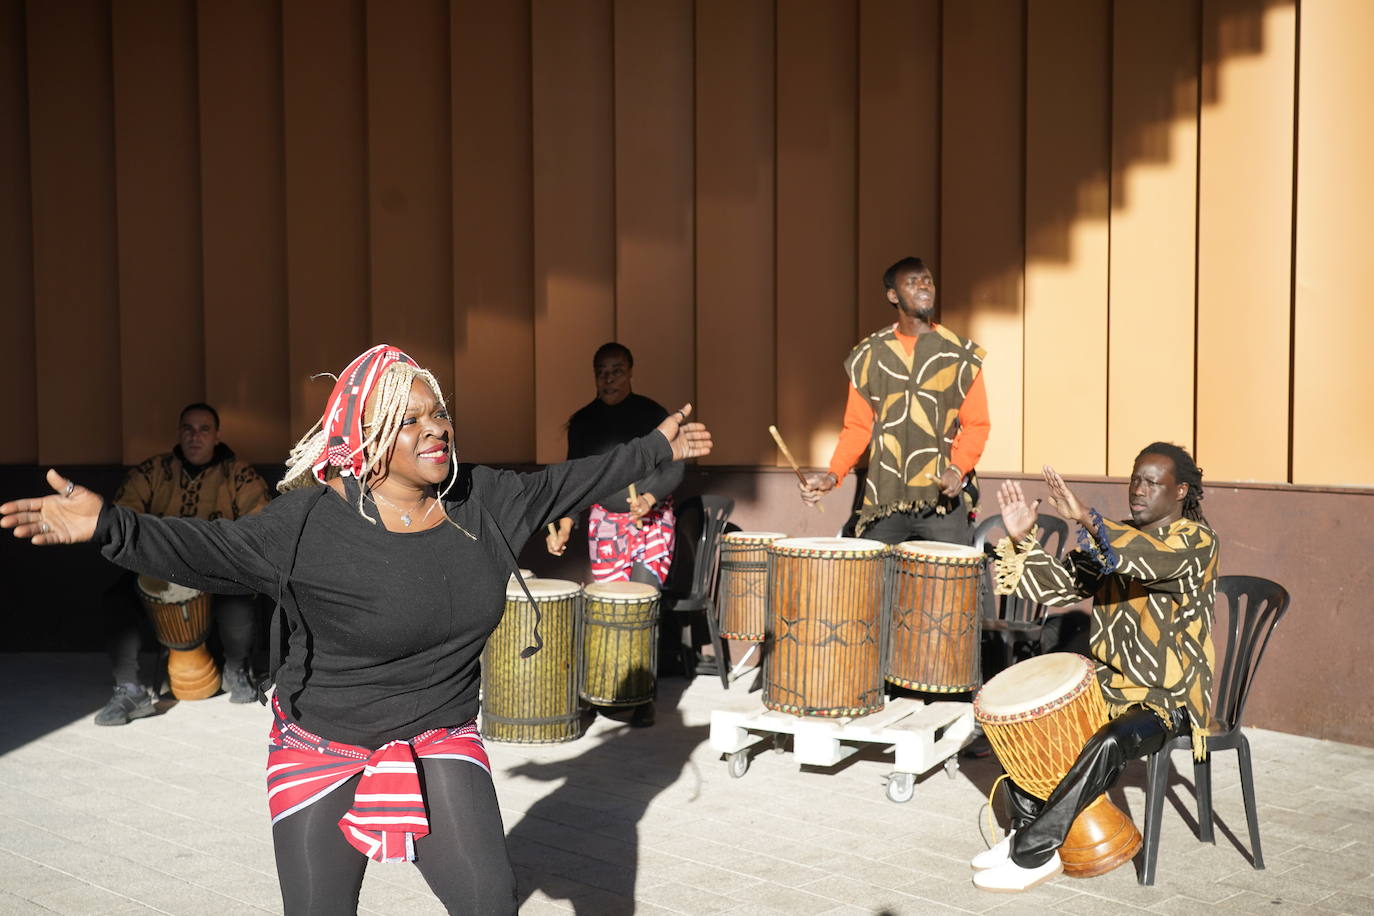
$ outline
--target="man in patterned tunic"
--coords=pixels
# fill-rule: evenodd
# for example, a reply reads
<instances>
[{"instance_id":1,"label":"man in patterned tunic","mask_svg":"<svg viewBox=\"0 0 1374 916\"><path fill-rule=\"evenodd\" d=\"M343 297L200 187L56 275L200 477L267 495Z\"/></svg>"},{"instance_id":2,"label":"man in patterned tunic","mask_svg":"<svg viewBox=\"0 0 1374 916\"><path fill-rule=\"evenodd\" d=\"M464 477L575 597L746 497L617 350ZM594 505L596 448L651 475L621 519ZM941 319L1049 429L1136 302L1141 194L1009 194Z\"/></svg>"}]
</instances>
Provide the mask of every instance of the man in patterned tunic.
<instances>
[{"instance_id":1,"label":"man in patterned tunic","mask_svg":"<svg viewBox=\"0 0 1374 916\"><path fill-rule=\"evenodd\" d=\"M1080 548L1060 562L1041 550L1032 534L1039 500L1029 505L1016 481L1003 482L998 496L1008 537L997 545L996 591L1051 605L1068 605L1092 597L1091 652L1097 663L1097 677L1112 718L1091 737L1060 784L1043 803L1008 780L1013 829L1006 839L972 859L975 886L991 891L1023 891L1062 871L1058 850L1076 816L1114 784L1127 761L1153 754L1176 736L1191 733L1195 759L1205 759L1214 653L1210 634L1219 544L1200 509L1202 474L1185 450L1160 441L1147 446L1136 458L1128 490L1130 522L1107 522L1092 508L1084 507L1053 468L1043 470L1052 503L1061 515L1078 523Z\"/></svg>"},{"instance_id":2,"label":"man in patterned tunic","mask_svg":"<svg viewBox=\"0 0 1374 916\"><path fill-rule=\"evenodd\" d=\"M258 512L270 499L266 484L249 463L241 460L219 438L219 415L209 404L197 403L186 406L179 416L178 443L171 452L155 455L130 469L114 500L115 504L158 516L235 519ZM136 596L133 574L125 574L103 595L108 623L107 646L115 682L113 697L95 716L96 725L122 725L155 712L155 695L138 678L138 655L147 626L146 614ZM223 685L231 703L249 703L258 697L249 670L249 657L253 643L256 608L255 596L216 595L212 606L224 655Z\"/></svg>"},{"instance_id":3,"label":"man in patterned tunic","mask_svg":"<svg viewBox=\"0 0 1374 916\"><path fill-rule=\"evenodd\" d=\"M983 348L935 322L935 285L931 272L919 258L908 257L894 264L883 275L886 297L897 311L897 322L863 339L846 358L845 367L850 383L842 433L825 474L812 474L801 487L803 499L811 505L839 483L867 449L870 463L855 533L893 545L909 539L971 544L973 508L977 500L974 467L982 454L990 428L982 370Z\"/></svg>"}]
</instances>

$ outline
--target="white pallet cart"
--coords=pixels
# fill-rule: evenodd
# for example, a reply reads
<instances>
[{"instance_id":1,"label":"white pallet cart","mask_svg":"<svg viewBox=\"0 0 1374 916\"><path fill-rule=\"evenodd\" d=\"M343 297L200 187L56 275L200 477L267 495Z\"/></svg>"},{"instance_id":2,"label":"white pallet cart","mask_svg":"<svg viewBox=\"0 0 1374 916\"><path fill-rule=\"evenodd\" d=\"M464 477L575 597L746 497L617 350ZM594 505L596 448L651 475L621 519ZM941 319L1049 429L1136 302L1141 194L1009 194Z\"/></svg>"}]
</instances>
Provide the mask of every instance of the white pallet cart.
<instances>
[{"instance_id":1,"label":"white pallet cart","mask_svg":"<svg viewBox=\"0 0 1374 916\"><path fill-rule=\"evenodd\" d=\"M908 697L889 698L885 708L861 717L802 717L766 709L757 697L751 707L713 710L710 719L710 747L726 756L730 775L741 778L749 769L749 749L771 734L775 750L782 751L783 735L793 735L793 752L799 765L833 766L858 751L860 744L888 745L895 759L886 790L887 797L894 802L907 802L913 797L916 777L941 764L952 778L958 768L957 752L974 729L972 703L947 701L924 702Z\"/></svg>"}]
</instances>

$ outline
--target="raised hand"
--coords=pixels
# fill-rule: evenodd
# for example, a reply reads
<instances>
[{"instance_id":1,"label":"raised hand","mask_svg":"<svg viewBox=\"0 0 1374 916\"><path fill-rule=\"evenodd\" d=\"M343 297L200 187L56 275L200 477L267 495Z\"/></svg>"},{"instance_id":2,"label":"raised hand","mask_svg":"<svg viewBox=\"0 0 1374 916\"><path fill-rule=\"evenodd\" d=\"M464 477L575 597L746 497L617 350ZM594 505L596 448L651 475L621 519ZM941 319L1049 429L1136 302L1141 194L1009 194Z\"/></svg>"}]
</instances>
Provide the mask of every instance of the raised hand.
<instances>
[{"instance_id":1,"label":"raised hand","mask_svg":"<svg viewBox=\"0 0 1374 916\"><path fill-rule=\"evenodd\" d=\"M1049 464L1043 467L1043 477L1049 487L1051 503L1057 512L1065 519L1075 521L1085 527L1091 527L1091 521L1087 509L1069 488L1061 476Z\"/></svg>"},{"instance_id":2,"label":"raised hand","mask_svg":"<svg viewBox=\"0 0 1374 916\"><path fill-rule=\"evenodd\" d=\"M690 403L670 414L657 428L665 437L672 448L674 461L699 457L709 454L712 449L712 436L704 424L686 422L693 409Z\"/></svg>"},{"instance_id":3,"label":"raised hand","mask_svg":"<svg viewBox=\"0 0 1374 916\"><path fill-rule=\"evenodd\" d=\"M998 492L998 499L1004 528L1014 543L1018 543L1030 534L1035 525L1040 499L1028 504L1019 483L1013 480L1006 480L1001 485Z\"/></svg>"},{"instance_id":4,"label":"raised hand","mask_svg":"<svg viewBox=\"0 0 1374 916\"><path fill-rule=\"evenodd\" d=\"M56 493L48 496L13 500L0 505L0 528L11 528L16 537L31 539L35 545L68 544L88 541L93 537L103 501L99 495L61 476L51 468L46 475L47 481Z\"/></svg>"},{"instance_id":5,"label":"raised hand","mask_svg":"<svg viewBox=\"0 0 1374 916\"><path fill-rule=\"evenodd\" d=\"M834 489L838 482L832 473L827 471L822 473L814 473L807 475L805 483L799 481L798 483L803 501L808 505L816 505L824 494Z\"/></svg>"}]
</instances>

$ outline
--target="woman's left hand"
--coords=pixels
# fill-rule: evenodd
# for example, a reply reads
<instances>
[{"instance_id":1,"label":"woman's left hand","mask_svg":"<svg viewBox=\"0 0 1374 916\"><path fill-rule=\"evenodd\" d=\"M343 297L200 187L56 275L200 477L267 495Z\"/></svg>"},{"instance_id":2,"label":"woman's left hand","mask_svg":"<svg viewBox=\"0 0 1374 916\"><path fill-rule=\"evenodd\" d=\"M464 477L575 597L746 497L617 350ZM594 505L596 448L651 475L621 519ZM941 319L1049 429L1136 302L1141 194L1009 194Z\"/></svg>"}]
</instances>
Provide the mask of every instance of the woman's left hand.
<instances>
[{"instance_id":1,"label":"woman's left hand","mask_svg":"<svg viewBox=\"0 0 1374 916\"><path fill-rule=\"evenodd\" d=\"M671 446L674 460L681 460L700 457L709 454L712 449L712 439L711 434L704 424L696 422L685 422L692 412L692 406L690 402L671 414L656 428L665 436Z\"/></svg>"},{"instance_id":2,"label":"woman's left hand","mask_svg":"<svg viewBox=\"0 0 1374 916\"><path fill-rule=\"evenodd\" d=\"M104 500L99 495L50 469L45 476L55 495L14 500L0 505L0 527L13 529L14 536L29 539L36 545L69 544L89 541L94 535Z\"/></svg>"}]
</instances>

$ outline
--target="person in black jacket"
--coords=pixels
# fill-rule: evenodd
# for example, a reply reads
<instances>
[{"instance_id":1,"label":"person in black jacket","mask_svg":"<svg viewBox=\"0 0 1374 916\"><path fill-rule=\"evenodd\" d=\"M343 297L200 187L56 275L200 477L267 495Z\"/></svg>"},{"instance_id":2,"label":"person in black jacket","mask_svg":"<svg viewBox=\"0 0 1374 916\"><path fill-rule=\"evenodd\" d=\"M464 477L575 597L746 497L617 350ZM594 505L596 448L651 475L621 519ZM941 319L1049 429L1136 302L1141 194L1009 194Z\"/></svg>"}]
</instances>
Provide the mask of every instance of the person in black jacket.
<instances>
[{"instance_id":1,"label":"person in black jacket","mask_svg":"<svg viewBox=\"0 0 1374 916\"><path fill-rule=\"evenodd\" d=\"M659 464L710 453L711 436L700 423L686 423L690 404L666 417L654 432L603 455L522 474L454 462L452 424L435 378L399 350L381 344L358 357L340 376L320 423L293 450L280 497L258 514L236 521L159 518L104 503L98 495L50 470L47 476L57 495L15 500L0 506L0 525L40 545L95 541L116 564L205 591L276 594L291 626L284 660L277 673L267 775L275 852L286 914L355 912L366 861L412 861L450 912L514 913L514 878L486 756L476 730L481 652L503 612L505 589L520 545L549 522L643 477ZM526 655L539 649L537 626Z\"/></svg>"}]
</instances>

